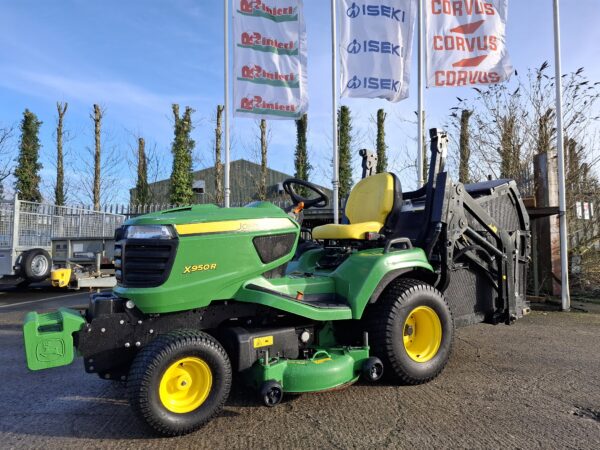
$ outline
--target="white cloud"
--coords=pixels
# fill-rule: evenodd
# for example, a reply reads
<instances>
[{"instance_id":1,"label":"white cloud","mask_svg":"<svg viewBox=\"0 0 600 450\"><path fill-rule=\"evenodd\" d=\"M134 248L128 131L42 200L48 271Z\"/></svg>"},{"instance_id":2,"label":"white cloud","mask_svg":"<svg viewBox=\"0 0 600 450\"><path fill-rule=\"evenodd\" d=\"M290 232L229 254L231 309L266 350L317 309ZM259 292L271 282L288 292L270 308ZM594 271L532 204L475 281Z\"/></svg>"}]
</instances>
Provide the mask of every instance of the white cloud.
<instances>
[{"instance_id":1,"label":"white cloud","mask_svg":"<svg viewBox=\"0 0 600 450\"><path fill-rule=\"evenodd\" d=\"M120 80L73 78L49 73L39 73L31 71L5 71L0 79L0 84L6 88L49 99L66 98L87 104L99 103L132 107L158 112L165 112L171 103L184 99L188 101L203 101L204 97L196 96L170 95L157 94L132 83Z\"/></svg>"}]
</instances>

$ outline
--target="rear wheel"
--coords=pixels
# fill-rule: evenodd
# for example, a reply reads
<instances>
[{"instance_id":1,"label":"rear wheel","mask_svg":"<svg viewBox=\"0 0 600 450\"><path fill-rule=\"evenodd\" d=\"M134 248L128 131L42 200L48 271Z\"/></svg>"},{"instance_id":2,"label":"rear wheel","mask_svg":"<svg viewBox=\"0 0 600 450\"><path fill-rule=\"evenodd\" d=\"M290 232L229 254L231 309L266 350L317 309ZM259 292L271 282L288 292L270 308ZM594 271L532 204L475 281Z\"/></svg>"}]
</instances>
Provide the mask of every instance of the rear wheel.
<instances>
[{"instance_id":1,"label":"rear wheel","mask_svg":"<svg viewBox=\"0 0 600 450\"><path fill-rule=\"evenodd\" d=\"M128 390L130 402L137 415L153 429L160 434L173 436L189 433L199 428L207 422L221 409L229 394L232 374L229 358L221 345L207 333L191 330L179 330L160 336L143 348L133 361L128 379Z\"/></svg>"},{"instance_id":2,"label":"rear wheel","mask_svg":"<svg viewBox=\"0 0 600 450\"><path fill-rule=\"evenodd\" d=\"M442 294L431 286L419 280L407 279L399 279L391 284L368 312L367 323L373 354L382 360L386 368L391 368L386 373L392 373L397 380L405 384L420 384L431 380L441 373L449 358L451 351L454 327L451 312Z\"/></svg>"}]
</instances>

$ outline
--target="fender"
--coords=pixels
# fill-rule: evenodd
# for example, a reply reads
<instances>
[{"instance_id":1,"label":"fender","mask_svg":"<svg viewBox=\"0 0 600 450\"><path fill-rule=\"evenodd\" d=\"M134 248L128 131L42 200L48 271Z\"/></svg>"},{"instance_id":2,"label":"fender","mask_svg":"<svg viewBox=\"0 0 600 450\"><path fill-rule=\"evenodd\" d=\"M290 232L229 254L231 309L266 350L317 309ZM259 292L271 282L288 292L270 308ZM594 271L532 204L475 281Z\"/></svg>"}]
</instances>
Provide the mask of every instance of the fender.
<instances>
[{"instance_id":1,"label":"fender","mask_svg":"<svg viewBox=\"0 0 600 450\"><path fill-rule=\"evenodd\" d=\"M419 248L413 248L385 253L380 249L373 249L357 252L352 255L330 275L335 279L336 293L347 299L352 312L352 319L360 319L368 303L376 300L386 286L399 275L418 269L435 276L423 250Z\"/></svg>"},{"instance_id":2,"label":"fender","mask_svg":"<svg viewBox=\"0 0 600 450\"><path fill-rule=\"evenodd\" d=\"M376 303L380 296L390 283L399 277L407 275L407 278L411 278L423 281L435 287L438 276L433 272L416 268L409 268L394 270L385 275L369 299L369 304Z\"/></svg>"}]
</instances>

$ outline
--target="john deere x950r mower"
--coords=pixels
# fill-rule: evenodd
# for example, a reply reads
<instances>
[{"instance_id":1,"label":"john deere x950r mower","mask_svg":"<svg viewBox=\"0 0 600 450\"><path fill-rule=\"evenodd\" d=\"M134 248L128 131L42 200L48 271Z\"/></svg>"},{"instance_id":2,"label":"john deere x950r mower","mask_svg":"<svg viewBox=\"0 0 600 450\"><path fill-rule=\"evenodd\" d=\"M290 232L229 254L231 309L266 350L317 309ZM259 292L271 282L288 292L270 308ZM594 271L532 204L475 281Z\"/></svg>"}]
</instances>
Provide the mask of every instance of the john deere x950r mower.
<instances>
[{"instance_id":1,"label":"john deere x950r mower","mask_svg":"<svg viewBox=\"0 0 600 450\"><path fill-rule=\"evenodd\" d=\"M118 284L111 294L93 294L88 308L82 312L63 308L48 314L29 313L23 325L28 368L36 370L71 364L75 354L82 356L86 372L98 374L101 378L126 381L131 406L137 415L159 434L178 435L196 430L218 412L228 398L234 371L267 406L278 405L284 394L322 391L350 385L362 377L375 383L384 374L401 384L427 383L442 371L451 353L454 328L479 322L510 324L528 311L524 293L529 250L529 220L514 181L500 180L468 185L452 182L444 168L447 137L435 129L431 131L432 146L429 180L421 190L403 193L399 179L392 173L371 174L373 160L363 151L363 178L353 189L346 203L344 224L326 224L303 232L312 238L300 240L302 209L327 206L328 198L316 185L292 178L283 183L294 204L287 212L265 201L230 209L209 205L197 205L150 214L129 220L117 233L115 264ZM306 198L298 194L300 187L315 194Z\"/></svg>"}]
</instances>

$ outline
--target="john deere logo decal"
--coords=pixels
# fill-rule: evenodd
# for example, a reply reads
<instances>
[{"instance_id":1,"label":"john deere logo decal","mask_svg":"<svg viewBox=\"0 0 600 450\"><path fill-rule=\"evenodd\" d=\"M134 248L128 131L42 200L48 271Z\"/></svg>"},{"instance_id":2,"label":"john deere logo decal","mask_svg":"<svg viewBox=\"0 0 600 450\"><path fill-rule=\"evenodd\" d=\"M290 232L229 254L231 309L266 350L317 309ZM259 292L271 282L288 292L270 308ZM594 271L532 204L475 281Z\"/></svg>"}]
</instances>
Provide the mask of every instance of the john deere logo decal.
<instances>
[{"instance_id":1,"label":"john deere logo decal","mask_svg":"<svg viewBox=\"0 0 600 450\"><path fill-rule=\"evenodd\" d=\"M267 114L272 115L277 115L283 117L295 118L298 117L296 104L284 104L276 102L270 102L266 101L260 96L249 97L242 98L237 112L247 113L259 115L263 115Z\"/></svg>"},{"instance_id":2,"label":"john deere logo decal","mask_svg":"<svg viewBox=\"0 0 600 450\"><path fill-rule=\"evenodd\" d=\"M268 72L258 65L254 65L252 66L242 66L242 77L238 77L238 80L251 82L257 84L262 84L277 87L299 88L299 80L297 75L293 73L284 74L277 72Z\"/></svg>"},{"instance_id":3,"label":"john deere logo decal","mask_svg":"<svg viewBox=\"0 0 600 450\"><path fill-rule=\"evenodd\" d=\"M269 5L261 0L240 0L238 12L241 14L248 16L264 18L276 22L280 22L297 21L298 19L297 8L292 6L283 6Z\"/></svg>"},{"instance_id":4,"label":"john deere logo decal","mask_svg":"<svg viewBox=\"0 0 600 450\"><path fill-rule=\"evenodd\" d=\"M289 55L294 56L298 55L298 45L295 41L282 42L276 39L263 36L261 33L255 32L250 33L244 32L241 37L241 43L238 43L238 47L251 49L257 51L274 53L280 55Z\"/></svg>"},{"instance_id":5,"label":"john deere logo decal","mask_svg":"<svg viewBox=\"0 0 600 450\"><path fill-rule=\"evenodd\" d=\"M63 340L58 338L52 338L48 339L45 339L39 343L36 347L36 357L38 361L43 362L52 362L57 360L63 357L65 353L65 344Z\"/></svg>"}]
</instances>

